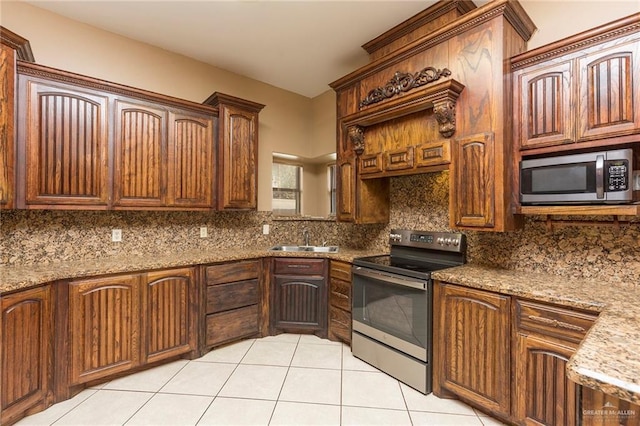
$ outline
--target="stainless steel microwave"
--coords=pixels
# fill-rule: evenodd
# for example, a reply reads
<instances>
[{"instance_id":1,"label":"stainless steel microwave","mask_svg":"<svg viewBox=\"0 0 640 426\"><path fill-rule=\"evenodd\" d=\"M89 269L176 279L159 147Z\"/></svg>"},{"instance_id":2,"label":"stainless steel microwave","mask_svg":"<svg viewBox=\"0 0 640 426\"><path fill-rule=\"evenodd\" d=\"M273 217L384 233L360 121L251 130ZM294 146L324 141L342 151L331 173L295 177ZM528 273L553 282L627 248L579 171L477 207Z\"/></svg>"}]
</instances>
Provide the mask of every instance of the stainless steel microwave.
<instances>
[{"instance_id":1,"label":"stainless steel microwave","mask_svg":"<svg viewBox=\"0 0 640 426\"><path fill-rule=\"evenodd\" d=\"M635 202L640 191L634 191L633 149L620 149L598 152L586 153L522 160L520 164L520 198L521 204L621 204Z\"/></svg>"}]
</instances>

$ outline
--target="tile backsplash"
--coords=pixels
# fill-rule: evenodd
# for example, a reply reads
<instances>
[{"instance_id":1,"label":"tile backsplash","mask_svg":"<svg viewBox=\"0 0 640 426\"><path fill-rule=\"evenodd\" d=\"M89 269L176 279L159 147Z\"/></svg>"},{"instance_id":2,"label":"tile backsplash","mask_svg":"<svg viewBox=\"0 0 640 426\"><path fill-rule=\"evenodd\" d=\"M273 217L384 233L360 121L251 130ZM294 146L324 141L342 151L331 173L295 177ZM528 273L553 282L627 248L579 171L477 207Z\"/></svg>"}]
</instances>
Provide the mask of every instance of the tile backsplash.
<instances>
[{"instance_id":1,"label":"tile backsplash","mask_svg":"<svg viewBox=\"0 0 640 426\"><path fill-rule=\"evenodd\" d=\"M388 248L387 237L390 228L448 231L449 172L391 178L391 216L389 225L358 225L312 220L277 220L268 212L135 212L17 210L0 212L0 265L46 263L123 255L162 253L198 249L206 250L235 249L246 247L266 247L277 244L301 244L303 228L309 230L311 243L384 251ZM526 217L524 229L508 233L466 232L469 244L468 258L470 262L512 269L547 272L564 276L600 278L640 284L640 221L636 218L629 224L617 227L602 225L576 226L556 226L550 231L539 217ZM122 229L123 239L118 243L111 242L111 229ZM199 238L200 226L207 226L209 238ZM270 235L262 235L262 224L270 224Z\"/></svg>"}]
</instances>

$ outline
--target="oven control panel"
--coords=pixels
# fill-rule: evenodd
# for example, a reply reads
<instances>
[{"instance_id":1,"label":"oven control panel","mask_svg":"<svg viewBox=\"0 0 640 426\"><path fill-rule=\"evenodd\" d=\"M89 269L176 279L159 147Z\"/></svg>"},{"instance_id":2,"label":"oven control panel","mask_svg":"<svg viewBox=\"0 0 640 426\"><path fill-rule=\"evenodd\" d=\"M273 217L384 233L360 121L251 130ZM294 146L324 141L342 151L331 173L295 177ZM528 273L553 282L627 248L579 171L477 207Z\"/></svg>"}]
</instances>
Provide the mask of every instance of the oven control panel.
<instances>
[{"instance_id":1,"label":"oven control panel","mask_svg":"<svg viewBox=\"0 0 640 426\"><path fill-rule=\"evenodd\" d=\"M392 246L397 246L418 247L427 249L460 252L466 251L466 235L458 233L422 231L402 230L393 229L389 235L389 241Z\"/></svg>"}]
</instances>

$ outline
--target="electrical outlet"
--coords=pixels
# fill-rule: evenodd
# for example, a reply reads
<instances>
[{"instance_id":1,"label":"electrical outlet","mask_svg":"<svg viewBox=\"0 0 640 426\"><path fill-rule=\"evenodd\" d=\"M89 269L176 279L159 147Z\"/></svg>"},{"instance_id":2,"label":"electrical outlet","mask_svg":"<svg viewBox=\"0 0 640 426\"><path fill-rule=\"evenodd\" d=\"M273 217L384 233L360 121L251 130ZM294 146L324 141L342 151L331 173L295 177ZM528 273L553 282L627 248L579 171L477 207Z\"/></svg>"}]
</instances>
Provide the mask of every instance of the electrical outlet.
<instances>
[{"instance_id":1,"label":"electrical outlet","mask_svg":"<svg viewBox=\"0 0 640 426\"><path fill-rule=\"evenodd\" d=\"M633 176L633 186L632 190L636 191L640 191L640 171L634 171Z\"/></svg>"},{"instance_id":2,"label":"electrical outlet","mask_svg":"<svg viewBox=\"0 0 640 426\"><path fill-rule=\"evenodd\" d=\"M263 235L268 235L270 232L270 225L268 224L263 224L262 231Z\"/></svg>"},{"instance_id":3,"label":"electrical outlet","mask_svg":"<svg viewBox=\"0 0 640 426\"><path fill-rule=\"evenodd\" d=\"M121 242L122 240L122 230L120 229L113 229L112 232L112 242Z\"/></svg>"},{"instance_id":4,"label":"electrical outlet","mask_svg":"<svg viewBox=\"0 0 640 426\"><path fill-rule=\"evenodd\" d=\"M208 236L208 228L206 226L202 226L201 228L200 226L200 237L203 238L207 238Z\"/></svg>"}]
</instances>

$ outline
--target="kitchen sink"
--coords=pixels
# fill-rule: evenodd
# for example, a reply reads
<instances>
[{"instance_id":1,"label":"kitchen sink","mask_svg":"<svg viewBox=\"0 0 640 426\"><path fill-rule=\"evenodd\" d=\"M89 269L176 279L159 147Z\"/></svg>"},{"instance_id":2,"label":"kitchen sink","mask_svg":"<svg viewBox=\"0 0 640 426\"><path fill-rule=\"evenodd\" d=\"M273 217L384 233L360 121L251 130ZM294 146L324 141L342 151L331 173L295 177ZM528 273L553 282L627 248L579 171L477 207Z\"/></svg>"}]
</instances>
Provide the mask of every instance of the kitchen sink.
<instances>
[{"instance_id":1,"label":"kitchen sink","mask_svg":"<svg viewBox=\"0 0 640 426\"><path fill-rule=\"evenodd\" d=\"M310 246L288 245L275 245L268 250L273 251L296 252L313 252L334 253L338 252L338 246Z\"/></svg>"}]
</instances>

